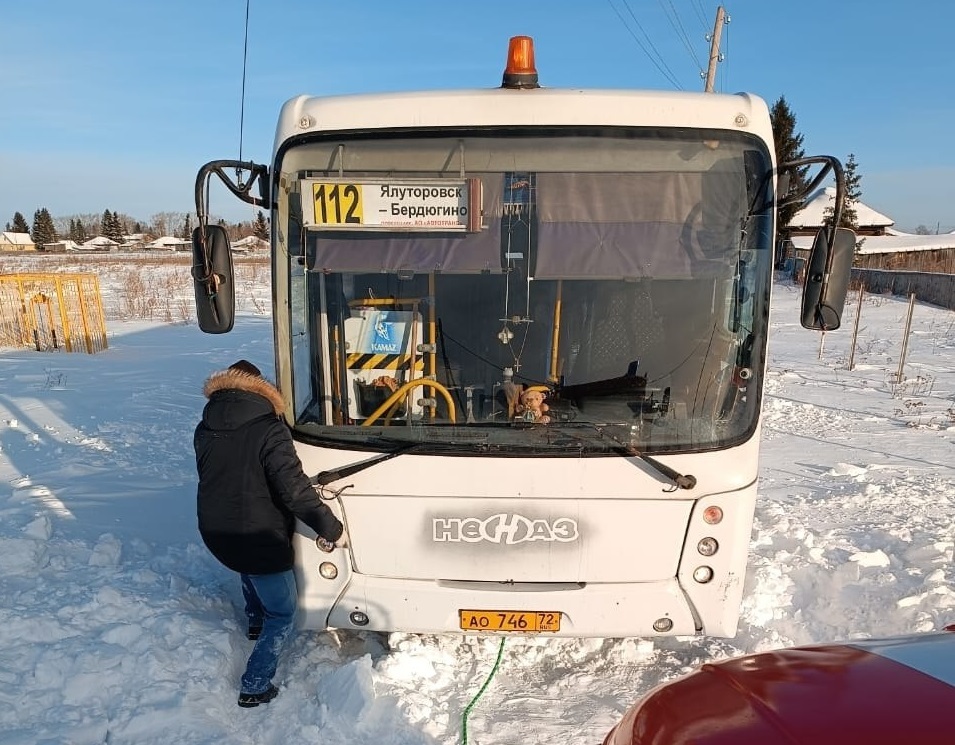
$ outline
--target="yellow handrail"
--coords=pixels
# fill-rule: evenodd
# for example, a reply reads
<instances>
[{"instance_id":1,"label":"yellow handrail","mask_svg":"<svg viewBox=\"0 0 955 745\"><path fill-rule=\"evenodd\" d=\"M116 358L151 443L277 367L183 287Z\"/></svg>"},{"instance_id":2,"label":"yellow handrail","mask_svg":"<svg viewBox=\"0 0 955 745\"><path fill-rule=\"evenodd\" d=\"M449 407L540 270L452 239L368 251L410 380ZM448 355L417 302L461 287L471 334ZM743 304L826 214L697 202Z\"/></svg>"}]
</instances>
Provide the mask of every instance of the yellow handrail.
<instances>
[{"instance_id":1,"label":"yellow handrail","mask_svg":"<svg viewBox=\"0 0 955 745\"><path fill-rule=\"evenodd\" d=\"M348 301L348 305L352 308L390 306L411 305L419 303L422 298L395 298L390 297L386 298L358 298Z\"/></svg>"},{"instance_id":2,"label":"yellow handrail","mask_svg":"<svg viewBox=\"0 0 955 745\"><path fill-rule=\"evenodd\" d=\"M436 381L425 378L418 378L403 384L395 391L363 422L361 426L369 426L375 421L394 404L409 390L415 387L424 387L424 386L436 388L443 396L448 404L449 412L449 417L452 423L456 422L455 410L453 401L449 392L444 386Z\"/></svg>"},{"instance_id":3,"label":"yellow handrail","mask_svg":"<svg viewBox=\"0 0 955 745\"><path fill-rule=\"evenodd\" d=\"M557 285L557 295L554 306L551 359L549 381L555 383L559 381L558 365L559 343L561 314L562 298L562 280L558 280Z\"/></svg>"}]
</instances>

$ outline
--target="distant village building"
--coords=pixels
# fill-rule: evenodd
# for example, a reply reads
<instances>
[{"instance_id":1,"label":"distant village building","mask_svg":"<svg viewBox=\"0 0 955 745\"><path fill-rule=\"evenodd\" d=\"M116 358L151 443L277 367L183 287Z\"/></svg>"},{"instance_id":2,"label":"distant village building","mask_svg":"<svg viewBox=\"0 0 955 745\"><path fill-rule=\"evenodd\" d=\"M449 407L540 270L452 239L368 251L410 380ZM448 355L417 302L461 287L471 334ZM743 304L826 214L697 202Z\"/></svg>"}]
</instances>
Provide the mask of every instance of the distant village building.
<instances>
[{"instance_id":1,"label":"distant village building","mask_svg":"<svg viewBox=\"0 0 955 745\"><path fill-rule=\"evenodd\" d=\"M825 224L826 218L830 215L835 202L836 188L828 187L814 193L803 208L793 216L788 226L791 235L813 235ZM856 214L857 236L885 236L895 223L892 219L876 211L860 201L851 205Z\"/></svg>"},{"instance_id":2,"label":"distant village building","mask_svg":"<svg viewBox=\"0 0 955 745\"><path fill-rule=\"evenodd\" d=\"M162 236L144 245L144 248L148 250L158 250L175 251L184 250L192 245L190 240L183 239L171 236Z\"/></svg>"},{"instance_id":3,"label":"distant village building","mask_svg":"<svg viewBox=\"0 0 955 745\"><path fill-rule=\"evenodd\" d=\"M269 242L253 236L248 236L230 243L234 252L242 252L263 251L269 249Z\"/></svg>"},{"instance_id":4,"label":"distant village building","mask_svg":"<svg viewBox=\"0 0 955 745\"><path fill-rule=\"evenodd\" d=\"M128 234L123 237L123 241L119 248L119 249L124 251L129 250L137 250L145 248L146 236L142 233L137 234Z\"/></svg>"},{"instance_id":5,"label":"distant village building","mask_svg":"<svg viewBox=\"0 0 955 745\"><path fill-rule=\"evenodd\" d=\"M82 247L74 241L70 239L63 239L52 243L45 244L44 251L51 253L59 253L80 250Z\"/></svg>"},{"instance_id":6,"label":"distant village building","mask_svg":"<svg viewBox=\"0 0 955 745\"><path fill-rule=\"evenodd\" d=\"M854 266L861 268L942 273L955 273L955 234L929 235L915 235L902 233L893 229L894 220L857 201L853 206L856 213L858 243ZM836 188L829 187L815 193L802 210L795 214L789 225L790 235L789 245L782 247L787 258L807 259L816 233L824 224L834 203Z\"/></svg>"},{"instance_id":7,"label":"distant village building","mask_svg":"<svg viewBox=\"0 0 955 745\"><path fill-rule=\"evenodd\" d=\"M108 252L117 248L119 243L104 236L97 236L77 246L74 250L81 250L99 252Z\"/></svg>"},{"instance_id":8,"label":"distant village building","mask_svg":"<svg viewBox=\"0 0 955 745\"><path fill-rule=\"evenodd\" d=\"M2 232L0 235L0 251L35 251L36 247L29 233L9 232Z\"/></svg>"},{"instance_id":9,"label":"distant village building","mask_svg":"<svg viewBox=\"0 0 955 745\"><path fill-rule=\"evenodd\" d=\"M895 234L891 232L882 236L860 237L861 244L857 249L853 265L858 268L955 274L955 234L927 235ZM794 236L791 240L797 257L803 259L808 257L813 241L813 236Z\"/></svg>"}]
</instances>

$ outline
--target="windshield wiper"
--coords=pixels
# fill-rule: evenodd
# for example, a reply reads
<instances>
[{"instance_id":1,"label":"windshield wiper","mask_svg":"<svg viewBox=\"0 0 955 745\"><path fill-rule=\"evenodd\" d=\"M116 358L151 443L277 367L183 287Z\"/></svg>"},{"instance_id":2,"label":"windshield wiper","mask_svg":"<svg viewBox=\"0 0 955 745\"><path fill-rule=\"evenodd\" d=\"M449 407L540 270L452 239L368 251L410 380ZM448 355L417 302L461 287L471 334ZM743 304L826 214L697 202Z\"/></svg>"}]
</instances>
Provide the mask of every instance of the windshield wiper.
<instances>
[{"instance_id":1,"label":"windshield wiper","mask_svg":"<svg viewBox=\"0 0 955 745\"><path fill-rule=\"evenodd\" d=\"M366 469L390 459L422 447L426 443L414 442L366 460L348 465L337 469L322 471L309 479L314 486L324 486L352 475Z\"/></svg>"},{"instance_id":2,"label":"windshield wiper","mask_svg":"<svg viewBox=\"0 0 955 745\"><path fill-rule=\"evenodd\" d=\"M696 486L697 480L694 475L680 473L652 457L621 441L598 424L587 422L565 422L546 428L546 431L555 431L563 427L588 428L609 439L617 446L611 449L620 455L634 457L642 461L673 483L677 488L690 490ZM433 446L434 443L418 441L403 446L363 461L344 466L340 468L323 471L310 478L312 485L325 486L393 458L424 447Z\"/></svg>"},{"instance_id":3,"label":"windshield wiper","mask_svg":"<svg viewBox=\"0 0 955 745\"><path fill-rule=\"evenodd\" d=\"M564 426L591 428L599 434L608 438L617 446L610 449L620 455L634 457L642 461L673 483L679 489L693 489L697 483L696 477L689 474L683 474L652 457L639 451L634 447L620 440L598 424L590 422L564 423Z\"/></svg>"}]
</instances>

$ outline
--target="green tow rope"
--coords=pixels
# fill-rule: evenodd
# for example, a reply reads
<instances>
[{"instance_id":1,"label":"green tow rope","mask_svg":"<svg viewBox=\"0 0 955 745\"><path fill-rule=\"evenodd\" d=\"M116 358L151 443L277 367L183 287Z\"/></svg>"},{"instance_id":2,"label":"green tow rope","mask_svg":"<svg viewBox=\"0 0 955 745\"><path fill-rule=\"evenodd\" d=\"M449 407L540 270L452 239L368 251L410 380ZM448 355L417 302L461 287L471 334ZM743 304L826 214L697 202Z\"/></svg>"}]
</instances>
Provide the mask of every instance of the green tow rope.
<instances>
[{"instance_id":1,"label":"green tow rope","mask_svg":"<svg viewBox=\"0 0 955 745\"><path fill-rule=\"evenodd\" d=\"M467 719L472 708L481 697L489 685L499 666L501 661L506 637L502 636L501 641L496 660L493 667L484 683L478 692L464 710L462 718L462 745L467 745L468 741L467 728Z\"/></svg>"}]
</instances>

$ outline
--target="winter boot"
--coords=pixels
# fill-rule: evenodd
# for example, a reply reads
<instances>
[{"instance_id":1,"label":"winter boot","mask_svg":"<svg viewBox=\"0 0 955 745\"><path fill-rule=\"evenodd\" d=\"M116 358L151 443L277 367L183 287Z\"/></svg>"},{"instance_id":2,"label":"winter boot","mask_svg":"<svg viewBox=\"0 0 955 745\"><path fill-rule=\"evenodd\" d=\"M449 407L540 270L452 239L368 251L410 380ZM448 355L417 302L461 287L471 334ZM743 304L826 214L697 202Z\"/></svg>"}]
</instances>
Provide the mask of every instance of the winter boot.
<instances>
[{"instance_id":1,"label":"winter boot","mask_svg":"<svg viewBox=\"0 0 955 745\"><path fill-rule=\"evenodd\" d=\"M277 696L279 691L274 685L270 685L266 691L259 693L240 693L238 699L238 706L245 708L250 708L258 706L260 704L265 704L271 701Z\"/></svg>"}]
</instances>

